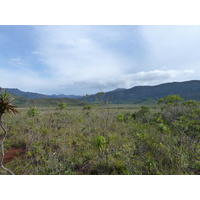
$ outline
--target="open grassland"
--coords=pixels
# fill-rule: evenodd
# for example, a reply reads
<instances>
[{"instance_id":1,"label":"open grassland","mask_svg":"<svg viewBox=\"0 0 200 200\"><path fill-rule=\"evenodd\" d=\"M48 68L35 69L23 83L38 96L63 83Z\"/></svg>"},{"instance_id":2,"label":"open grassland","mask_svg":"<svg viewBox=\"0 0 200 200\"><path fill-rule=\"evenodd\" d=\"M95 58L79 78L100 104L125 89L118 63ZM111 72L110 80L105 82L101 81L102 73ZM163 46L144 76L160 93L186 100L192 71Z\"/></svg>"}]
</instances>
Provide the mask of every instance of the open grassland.
<instances>
[{"instance_id":1,"label":"open grassland","mask_svg":"<svg viewBox=\"0 0 200 200\"><path fill-rule=\"evenodd\" d=\"M157 106L153 106L149 108L133 105L108 105L102 106L68 107L62 110L51 107L35 108L31 110L30 108L21 108L19 113L15 115L3 115L3 123L9 132L5 141L5 149L6 153L13 149L17 150L14 158L7 161L4 165L16 174L58 174L62 175L77 174L135 174L139 175L144 174L200 174L200 161L199 153L200 149L199 140L200 127L198 107L191 107L188 112L188 106L178 105L172 105L161 109ZM6 174L1 169L0 174Z\"/></svg>"}]
</instances>

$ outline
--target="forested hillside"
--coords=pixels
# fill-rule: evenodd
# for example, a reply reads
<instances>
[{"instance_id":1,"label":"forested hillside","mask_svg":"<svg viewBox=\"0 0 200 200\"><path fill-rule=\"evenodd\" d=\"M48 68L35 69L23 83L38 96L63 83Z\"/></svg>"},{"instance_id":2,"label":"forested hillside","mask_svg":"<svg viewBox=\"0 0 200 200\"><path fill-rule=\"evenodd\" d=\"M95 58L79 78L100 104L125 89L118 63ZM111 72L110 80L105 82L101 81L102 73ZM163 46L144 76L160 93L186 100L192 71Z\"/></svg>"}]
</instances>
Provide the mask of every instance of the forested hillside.
<instances>
[{"instance_id":1,"label":"forested hillside","mask_svg":"<svg viewBox=\"0 0 200 200\"><path fill-rule=\"evenodd\" d=\"M115 103L123 104L127 103L142 104L154 104L158 101L157 100L165 96L176 94L180 95L181 96L186 100L195 100L200 101L200 81L196 80L192 80L194 81L179 82L167 83L154 86L138 86L128 89L113 91L105 93L100 97L97 93L97 95L93 95L88 97L88 101L92 102L98 99L101 99L108 102Z\"/></svg>"}]
</instances>

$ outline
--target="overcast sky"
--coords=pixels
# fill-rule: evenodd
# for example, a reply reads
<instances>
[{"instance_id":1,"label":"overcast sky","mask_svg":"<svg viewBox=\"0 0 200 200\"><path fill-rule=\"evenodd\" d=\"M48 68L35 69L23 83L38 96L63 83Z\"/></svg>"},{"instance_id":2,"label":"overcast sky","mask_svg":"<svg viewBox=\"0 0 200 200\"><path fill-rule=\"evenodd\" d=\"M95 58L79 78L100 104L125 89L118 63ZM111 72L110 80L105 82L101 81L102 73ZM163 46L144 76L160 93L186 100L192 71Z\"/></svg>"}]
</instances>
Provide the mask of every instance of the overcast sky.
<instances>
[{"instance_id":1,"label":"overcast sky","mask_svg":"<svg viewBox=\"0 0 200 200\"><path fill-rule=\"evenodd\" d=\"M74 94L78 95L91 94L101 91L106 92L118 88L130 88L139 85L156 85L162 83L175 81L198 80L200 75L200 26L137 26L133 25L125 26L103 26L65 25L37 26L33 25L29 26L6 26L0 25L0 87L7 88L17 88L24 91L36 92L46 94Z\"/></svg>"}]
</instances>

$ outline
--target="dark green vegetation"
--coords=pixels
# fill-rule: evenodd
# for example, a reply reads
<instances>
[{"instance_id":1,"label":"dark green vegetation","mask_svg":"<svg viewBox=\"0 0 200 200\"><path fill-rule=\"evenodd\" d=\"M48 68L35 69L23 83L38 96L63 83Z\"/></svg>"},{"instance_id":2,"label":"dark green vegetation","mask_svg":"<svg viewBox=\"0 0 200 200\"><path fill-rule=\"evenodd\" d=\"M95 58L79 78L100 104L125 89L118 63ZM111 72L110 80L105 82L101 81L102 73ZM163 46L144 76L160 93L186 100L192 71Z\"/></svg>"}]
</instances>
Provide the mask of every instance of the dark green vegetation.
<instances>
[{"instance_id":1,"label":"dark green vegetation","mask_svg":"<svg viewBox=\"0 0 200 200\"><path fill-rule=\"evenodd\" d=\"M13 103L19 107L30 107L34 106L39 107L56 107L58 104L63 103L67 104L69 106L83 106L88 104L82 101L77 99L63 98L48 98L32 99L28 99L26 98L13 95L14 99Z\"/></svg>"},{"instance_id":2,"label":"dark green vegetation","mask_svg":"<svg viewBox=\"0 0 200 200\"><path fill-rule=\"evenodd\" d=\"M137 86L130 89L121 89L109 92L104 93L104 100L107 102L118 104L137 104L150 105L156 104L157 101L161 98L165 96L176 94L180 95L181 96L186 100L190 100L191 99L195 100L200 101L200 81L194 80L195 81L177 82L161 84L156 86ZM96 95L90 96L88 97L88 101L93 102L97 97L98 99L98 94Z\"/></svg>"},{"instance_id":3,"label":"dark green vegetation","mask_svg":"<svg viewBox=\"0 0 200 200\"><path fill-rule=\"evenodd\" d=\"M177 95L172 95L159 100L157 106L133 106L103 105L93 106L83 105L80 107L69 107L61 109L57 106L58 109L52 107L41 109L34 107L27 109L20 109L20 113L16 115L5 115L2 120L8 131L7 139L5 141L5 150L20 148L23 149L25 154L21 156L15 155L17 157L4 165L16 174L122 174L200 174L200 107L199 102L191 100L183 102L181 97Z\"/></svg>"}]
</instances>

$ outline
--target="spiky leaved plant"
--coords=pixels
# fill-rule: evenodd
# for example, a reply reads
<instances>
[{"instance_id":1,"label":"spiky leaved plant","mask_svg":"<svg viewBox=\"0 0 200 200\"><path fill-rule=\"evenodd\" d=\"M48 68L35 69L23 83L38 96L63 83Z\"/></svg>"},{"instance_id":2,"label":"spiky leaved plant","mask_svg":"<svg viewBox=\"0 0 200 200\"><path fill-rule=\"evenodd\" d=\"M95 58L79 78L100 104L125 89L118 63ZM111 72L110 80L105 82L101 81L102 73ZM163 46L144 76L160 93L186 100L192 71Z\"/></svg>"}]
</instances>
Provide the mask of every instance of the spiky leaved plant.
<instances>
[{"instance_id":1,"label":"spiky leaved plant","mask_svg":"<svg viewBox=\"0 0 200 200\"><path fill-rule=\"evenodd\" d=\"M7 129L3 126L2 119L3 114L7 113L11 114L15 114L19 112L16 110L16 106L11 103L11 101L14 99L10 98L10 97L6 91L2 91L1 87L0 90L0 126L2 129L4 133L3 137L0 143L1 145L1 155L0 164L1 168L5 170L7 172L13 175L15 174L12 172L3 165L4 157L5 156L4 149L4 143L7 133Z\"/></svg>"}]
</instances>

